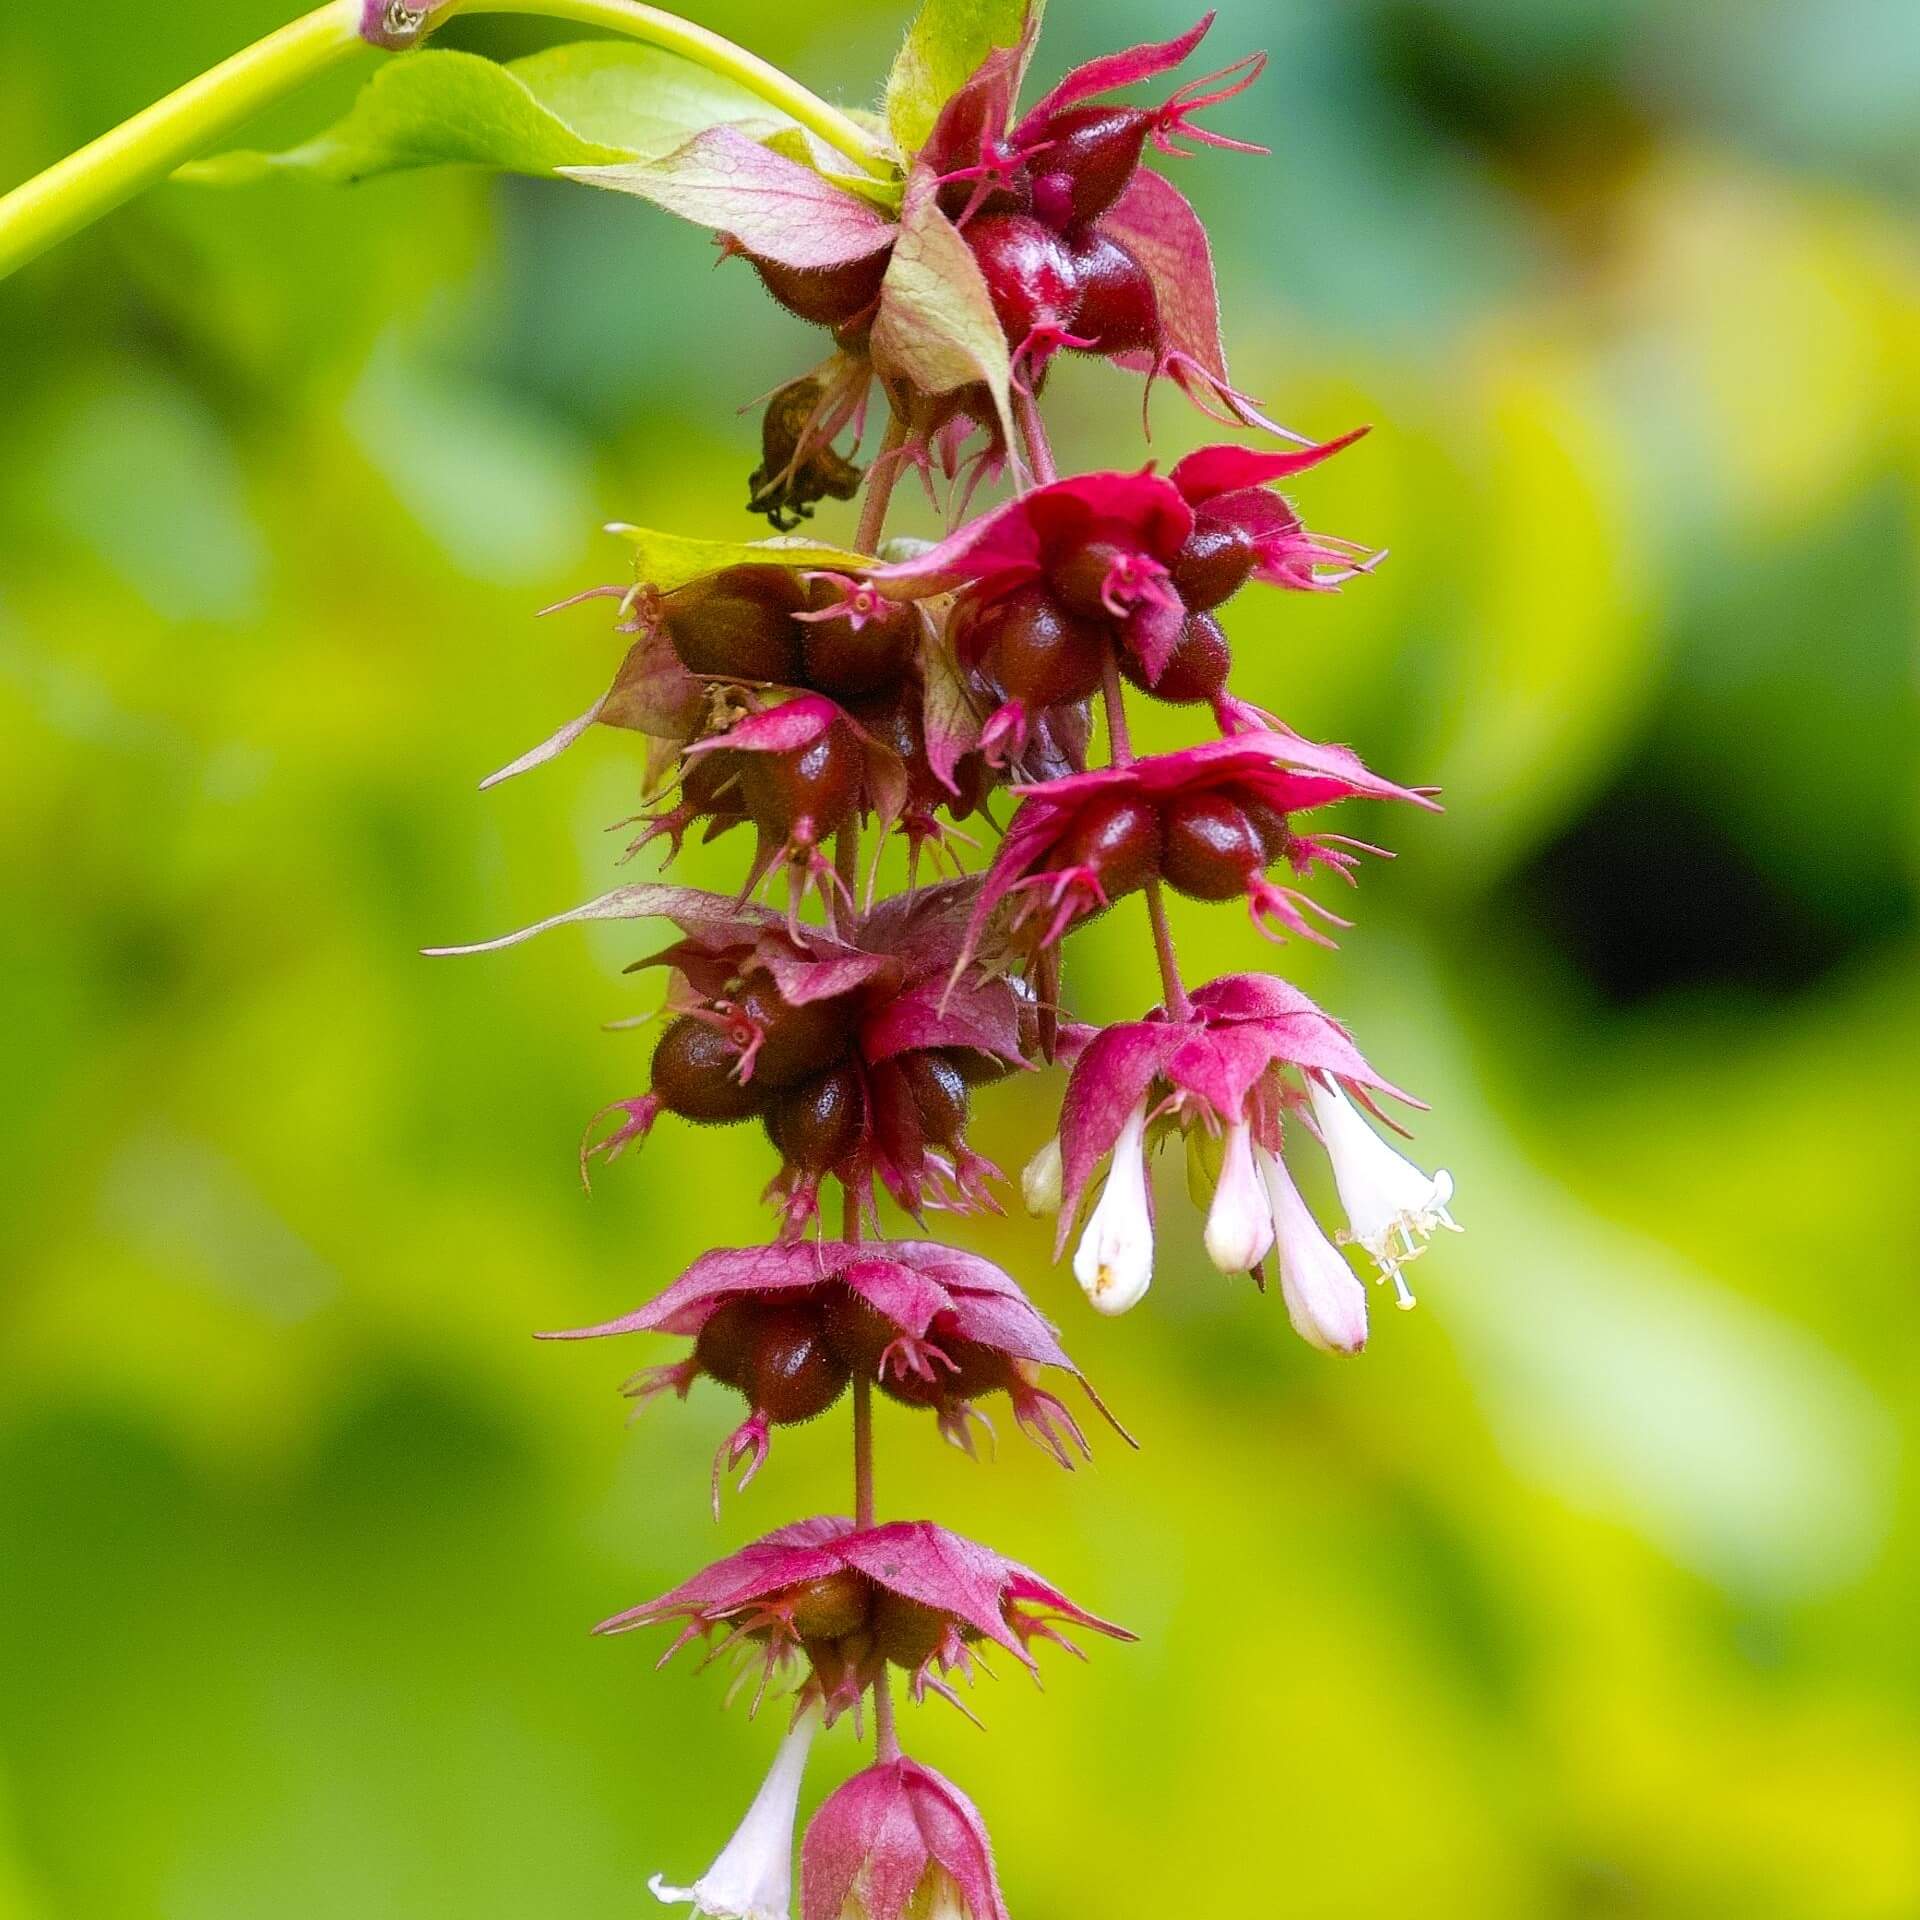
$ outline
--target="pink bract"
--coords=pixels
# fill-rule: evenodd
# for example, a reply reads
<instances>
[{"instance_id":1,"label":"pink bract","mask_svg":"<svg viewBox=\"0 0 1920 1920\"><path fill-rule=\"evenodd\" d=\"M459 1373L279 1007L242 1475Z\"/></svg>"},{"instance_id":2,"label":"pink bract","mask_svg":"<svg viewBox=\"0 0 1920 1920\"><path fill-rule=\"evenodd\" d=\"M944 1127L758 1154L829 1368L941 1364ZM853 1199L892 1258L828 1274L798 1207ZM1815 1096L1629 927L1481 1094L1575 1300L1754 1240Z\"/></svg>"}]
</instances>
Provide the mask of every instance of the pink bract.
<instances>
[{"instance_id":1,"label":"pink bract","mask_svg":"<svg viewBox=\"0 0 1920 1920\"><path fill-rule=\"evenodd\" d=\"M802 1851L803 1920L897 1920L910 1908L948 1920L1008 1920L984 1823L972 1802L953 1784L917 1761L904 1757L878 1763L848 1780L823 1803L807 1829Z\"/></svg>"}]
</instances>

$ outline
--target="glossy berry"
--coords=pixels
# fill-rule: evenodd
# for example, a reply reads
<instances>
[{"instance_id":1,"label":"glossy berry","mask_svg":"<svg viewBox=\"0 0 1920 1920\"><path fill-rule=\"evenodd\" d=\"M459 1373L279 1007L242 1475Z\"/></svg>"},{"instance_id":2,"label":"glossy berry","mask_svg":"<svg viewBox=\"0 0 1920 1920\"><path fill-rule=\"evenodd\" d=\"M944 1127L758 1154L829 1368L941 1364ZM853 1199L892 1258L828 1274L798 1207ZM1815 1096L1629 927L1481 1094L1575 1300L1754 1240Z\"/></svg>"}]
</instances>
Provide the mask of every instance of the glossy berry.
<instances>
[{"instance_id":1,"label":"glossy berry","mask_svg":"<svg viewBox=\"0 0 1920 1920\"><path fill-rule=\"evenodd\" d=\"M1210 901L1231 900L1244 892L1249 879L1261 871L1267 858L1261 838L1245 809L1229 795L1214 790L1175 796L1166 807L1161 872L1169 884L1188 897Z\"/></svg>"},{"instance_id":2,"label":"glossy berry","mask_svg":"<svg viewBox=\"0 0 1920 1920\"><path fill-rule=\"evenodd\" d=\"M1121 649L1117 658L1121 673L1134 685L1171 704L1181 705L1213 700L1225 689L1231 666L1231 652L1223 629L1212 614L1199 613L1189 616L1157 682L1149 683L1143 663L1131 649Z\"/></svg>"},{"instance_id":3,"label":"glossy berry","mask_svg":"<svg viewBox=\"0 0 1920 1920\"><path fill-rule=\"evenodd\" d=\"M814 843L823 840L844 821L854 806L862 782L863 758L858 738L844 722L836 720L824 734L804 747L785 753L743 754L742 784L746 809L763 832L777 840L788 841L801 821L809 822Z\"/></svg>"},{"instance_id":4,"label":"glossy berry","mask_svg":"<svg viewBox=\"0 0 1920 1920\"><path fill-rule=\"evenodd\" d=\"M900 1337L900 1329L865 1298L842 1286L831 1289L822 1314L825 1333L830 1344L857 1376L877 1377L884 1354Z\"/></svg>"},{"instance_id":5,"label":"glossy berry","mask_svg":"<svg viewBox=\"0 0 1920 1920\"><path fill-rule=\"evenodd\" d=\"M1091 104L1052 114L1035 137L1048 143L1038 156L1032 194L1034 216L1061 230L1095 220L1118 200L1139 165L1145 141L1155 122L1156 114L1141 108Z\"/></svg>"},{"instance_id":6,"label":"glossy berry","mask_svg":"<svg viewBox=\"0 0 1920 1920\"><path fill-rule=\"evenodd\" d=\"M1086 344L1079 350L1101 356L1157 350L1162 332L1158 301L1149 272L1129 248L1094 228L1068 237L1069 258L1079 295L1072 332Z\"/></svg>"},{"instance_id":7,"label":"glossy berry","mask_svg":"<svg viewBox=\"0 0 1920 1920\"><path fill-rule=\"evenodd\" d=\"M995 214L973 218L963 232L981 268L990 297L1009 347L1017 351L1028 344L1054 341L1070 331L1079 296L1071 259L1057 234L1041 222L1023 214Z\"/></svg>"},{"instance_id":8,"label":"glossy berry","mask_svg":"<svg viewBox=\"0 0 1920 1920\"><path fill-rule=\"evenodd\" d=\"M857 1148L865 1125L865 1097L859 1073L849 1064L827 1070L776 1098L767 1113L766 1128L788 1165L816 1178L832 1170Z\"/></svg>"},{"instance_id":9,"label":"glossy berry","mask_svg":"<svg viewBox=\"0 0 1920 1920\"><path fill-rule=\"evenodd\" d=\"M745 1118L759 1111L766 1091L756 1081L742 1084L736 1073L740 1054L725 1032L690 1016L682 1016L666 1028L654 1050L651 1088L668 1111L700 1123L725 1123Z\"/></svg>"},{"instance_id":10,"label":"glossy berry","mask_svg":"<svg viewBox=\"0 0 1920 1920\"><path fill-rule=\"evenodd\" d=\"M1139 559L1134 548L1119 541L1097 537L1076 542L1053 559L1048 568L1047 578L1062 607L1088 619L1110 619L1114 616L1106 603L1113 581Z\"/></svg>"},{"instance_id":11,"label":"glossy berry","mask_svg":"<svg viewBox=\"0 0 1920 1920\"><path fill-rule=\"evenodd\" d=\"M1002 693L1035 709L1088 698L1100 685L1108 644L1106 627L1065 610L1042 583L1020 588L984 609L970 630L970 644L980 646L979 664Z\"/></svg>"},{"instance_id":12,"label":"glossy berry","mask_svg":"<svg viewBox=\"0 0 1920 1920\"><path fill-rule=\"evenodd\" d=\"M694 1357L704 1374L725 1385L744 1389L763 1308L752 1298L738 1296L723 1300L702 1326L695 1342Z\"/></svg>"},{"instance_id":13,"label":"glossy berry","mask_svg":"<svg viewBox=\"0 0 1920 1920\"><path fill-rule=\"evenodd\" d=\"M733 1006L741 1020L757 1030L761 1040L753 1061L753 1082L774 1091L789 1089L835 1065L846 1054L855 1011L845 996L824 998L791 1007L770 981L756 979L734 997Z\"/></svg>"},{"instance_id":14,"label":"glossy berry","mask_svg":"<svg viewBox=\"0 0 1920 1920\"><path fill-rule=\"evenodd\" d=\"M927 1139L938 1146L952 1150L963 1146L970 1105L968 1083L953 1060L936 1051L921 1051L902 1056L899 1062Z\"/></svg>"},{"instance_id":15,"label":"glossy berry","mask_svg":"<svg viewBox=\"0 0 1920 1920\"><path fill-rule=\"evenodd\" d=\"M1170 569L1173 583L1191 612L1209 611L1225 602L1248 581L1257 559L1253 539L1242 526L1209 516L1202 512L1196 518L1194 529Z\"/></svg>"},{"instance_id":16,"label":"glossy berry","mask_svg":"<svg viewBox=\"0 0 1920 1920\"><path fill-rule=\"evenodd\" d=\"M747 256L766 289L778 304L805 321L834 329L849 326L876 305L892 250L881 249L866 257L829 268L801 269L751 255Z\"/></svg>"},{"instance_id":17,"label":"glossy berry","mask_svg":"<svg viewBox=\"0 0 1920 1920\"><path fill-rule=\"evenodd\" d=\"M837 700L844 701L875 695L894 687L912 671L919 648L920 618L913 606L901 604L857 626L845 616L799 622L806 685ZM814 584L811 596L815 610L822 610L844 598L844 590L823 579Z\"/></svg>"},{"instance_id":18,"label":"glossy berry","mask_svg":"<svg viewBox=\"0 0 1920 1920\"><path fill-rule=\"evenodd\" d=\"M785 1307L765 1310L756 1334L743 1388L753 1407L776 1425L805 1423L831 1407L848 1384L849 1369L827 1343L819 1312L805 1307Z\"/></svg>"},{"instance_id":19,"label":"glossy berry","mask_svg":"<svg viewBox=\"0 0 1920 1920\"><path fill-rule=\"evenodd\" d=\"M1109 902L1140 888L1160 872L1162 857L1160 816L1148 802L1130 796L1097 801L1084 810L1055 851L1052 864L1061 868L1085 867L1093 872Z\"/></svg>"},{"instance_id":20,"label":"glossy berry","mask_svg":"<svg viewBox=\"0 0 1920 1920\"><path fill-rule=\"evenodd\" d=\"M780 567L747 565L727 568L677 591L665 602L665 622L675 653L691 673L790 686L798 681L802 663L800 631L790 616L805 606L804 589L791 571Z\"/></svg>"}]
</instances>

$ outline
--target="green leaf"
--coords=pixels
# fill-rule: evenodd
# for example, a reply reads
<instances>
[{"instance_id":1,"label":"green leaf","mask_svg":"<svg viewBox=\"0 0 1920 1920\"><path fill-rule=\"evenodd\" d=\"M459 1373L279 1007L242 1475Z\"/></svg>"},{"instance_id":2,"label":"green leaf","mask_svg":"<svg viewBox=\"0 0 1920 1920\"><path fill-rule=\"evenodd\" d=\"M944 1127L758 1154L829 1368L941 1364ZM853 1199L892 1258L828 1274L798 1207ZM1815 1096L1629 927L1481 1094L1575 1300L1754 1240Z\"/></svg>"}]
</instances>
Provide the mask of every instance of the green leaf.
<instances>
[{"instance_id":1,"label":"green leaf","mask_svg":"<svg viewBox=\"0 0 1920 1920\"><path fill-rule=\"evenodd\" d=\"M933 182L921 178L909 189L871 336L871 350L877 367L888 377L902 379L925 394L940 395L978 383L987 386L1009 447L1015 443L1010 408L1011 374L1007 344L978 262L958 229L939 211Z\"/></svg>"},{"instance_id":2,"label":"green leaf","mask_svg":"<svg viewBox=\"0 0 1920 1920\"><path fill-rule=\"evenodd\" d=\"M792 124L738 85L675 55L649 47L608 40L560 47L505 65L454 50L434 50L405 55L380 68L344 118L318 137L281 154L239 150L189 165L179 177L217 185L247 184L275 171L303 172L337 183L351 183L386 173L444 164L472 165L548 178L567 168L617 165L662 157L714 125L733 125L750 134L782 132Z\"/></svg>"},{"instance_id":3,"label":"green leaf","mask_svg":"<svg viewBox=\"0 0 1920 1920\"><path fill-rule=\"evenodd\" d=\"M902 155L910 157L924 144L947 100L955 94L996 47L1018 46L1030 23L1037 27L1045 0L924 0L888 77L885 96L886 121Z\"/></svg>"},{"instance_id":4,"label":"green leaf","mask_svg":"<svg viewBox=\"0 0 1920 1920\"><path fill-rule=\"evenodd\" d=\"M716 540L678 535L616 522L607 531L634 543L636 581L668 592L700 576L735 565L766 564L845 571L863 570L872 564L870 558L842 549L796 537L780 537L751 542Z\"/></svg>"}]
</instances>

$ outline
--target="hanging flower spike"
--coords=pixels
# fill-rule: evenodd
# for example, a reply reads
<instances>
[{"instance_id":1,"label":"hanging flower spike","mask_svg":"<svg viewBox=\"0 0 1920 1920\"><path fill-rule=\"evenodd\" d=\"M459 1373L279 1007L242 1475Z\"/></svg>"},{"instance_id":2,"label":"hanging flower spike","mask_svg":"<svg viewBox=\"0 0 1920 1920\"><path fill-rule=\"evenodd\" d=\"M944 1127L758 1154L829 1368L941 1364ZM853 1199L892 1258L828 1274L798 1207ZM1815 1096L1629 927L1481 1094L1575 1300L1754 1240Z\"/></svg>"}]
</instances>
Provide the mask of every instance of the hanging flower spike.
<instances>
[{"instance_id":1,"label":"hanging flower spike","mask_svg":"<svg viewBox=\"0 0 1920 1920\"><path fill-rule=\"evenodd\" d=\"M661 1662L702 1635L722 1635L709 1660L733 1651L742 1661L735 1688L758 1673L755 1709L775 1674L800 1663L808 1670L796 1689L801 1703L818 1703L828 1725L857 1705L867 1689L884 1682L889 1666L905 1672L913 1700L933 1691L966 1713L952 1680L973 1678L984 1642L999 1647L1038 1678L1030 1642L1047 1638L1078 1652L1053 1623L1059 1621L1126 1642L1132 1634L1083 1610L1030 1570L929 1521L895 1522L863 1529L838 1517L822 1517L783 1528L709 1567L674 1590L604 1621L595 1632L610 1635L677 1620L682 1628Z\"/></svg>"},{"instance_id":2,"label":"hanging flower spike","mask_svg":"<svg viewBox=\"0 0 1920 1920\"><path fill-rule=\"evenodd\" d=\"M807 1828L802 1854L803 1920L1008 1920L985 1827L971 1801L941 1775L904 1756L880 1763L851 1778L824 1802Z\"/></svg>"},{"instance_id":3,"label":"hanging flower spike","mask_svg":"<svg viewBox=\"0 0 1920 1920\"><path fill-rule=\"evenodd\" d=\"M788 1243L708 1252L648 1305L602 1325L541 1336L550 1339L588 1339L639 1333L677 1334L695 1343L685 1359L636 1373L622 1390L642 1407L668 1391L681 1398L703 1376L741 1393L749 1404L749 1421L723 1444L714 1481L736 1451L764 1453L769 1428L805 1424L835 1403L851 1377L865 1376L898 1404L935 1411L944 1434L964 1446L980 1400L1003 1392L1013 1406L1017 1424L1064 1466L1073 1465L1069 1447L1090 1458L1081 1430L1061 1401L1037 1383L1041 1368L1057 1368L1078 1380L1097 1411L1127 1437L1012 1277L984 1258L929 1241Z\"/></svg>"},{"instance_id":4,"label":"hanging flower spike","mask_svg":"<svg viewBox=\"0 0 1920 1920\"><path fill-rule=\"evenodd\" d=\"M1419 1255L1435 1230L1462 1231L1448 1211L1454 1184L1445 1169L1429 1176L1387 1144L1359 1114L1337 1085L1314 1074L1306 1078L1314 1123L1332 1163L1336 1187L1350 1226L1342 1237L1360 1245L1376 1263L1380 1278L1393 1281L1399 1306L1410 1309L1415 1303L1400 1269Z\"/></svg>"},{"instance_id":5,"label":"hanging flower spike","mask_svg":"<svg viewBox=\"0 0 1920 1920\"><path fill-rule=\"evenodd\" d=\"M649 1890L665 1905L689 1904L710 1920L790 1920L793 1857L799 1794L810 1748L820 1722L816 1708L805 1706L782 1741L772 1766L741 1824L711 1867L689 1888L670 1887L658 1873L649 1880Z\"/></svg>"}]
</instances>

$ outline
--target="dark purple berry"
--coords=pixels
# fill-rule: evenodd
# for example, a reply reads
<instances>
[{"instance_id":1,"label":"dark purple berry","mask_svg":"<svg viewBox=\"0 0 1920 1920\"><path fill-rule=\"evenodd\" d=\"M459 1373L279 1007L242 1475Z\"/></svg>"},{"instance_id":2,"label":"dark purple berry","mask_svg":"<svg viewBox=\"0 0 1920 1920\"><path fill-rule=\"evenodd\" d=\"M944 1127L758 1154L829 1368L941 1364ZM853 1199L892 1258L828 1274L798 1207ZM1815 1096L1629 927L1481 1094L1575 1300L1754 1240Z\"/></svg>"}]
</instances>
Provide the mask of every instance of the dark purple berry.
<instances>
[{"instance_id":1,"label":"dark purple berry","mask_svg":"<svg viewBox=\"0 0 1920 1920\"><path fill-rule=\"evenodd\" d=\"M1207 791L1176 796L1165 808L1161 872L1170 885L1187 897L1209 901L1227 901L1243 893L1250 878L1262 870L1266 856L1260 838L1244 807L1223 792Z\"/></svg>"},{"instance_id":2,"label":"dark purple berry","mask_svg":"<svg viewBox=\"0 0 1920 1920\"><path fill-rule=\"evenodd\" d=\"M1145 801L1125 796L1097 801L1085 809L1055 850L1050 863L1058 868L1081 867L1092 869L1109 901L1141 888L1161 870L1161 828L1158 813Z\"/></svg>"},{"instance_id":3,"label":"dark purple berry","mask_svg":"<svg viewBox=\"0 0 1920 1920\"><path fill-rule=\"evenodd\" d=\"M951 1151L962 1146L969 1113L968 1083L955 1063L940 1052L924 1051L903 1055L899 1062L921 1121L926 1140Z\"/></svg>"},{"instance_id":4,"label":"dark purple berry","mask_svg":"<svg viewBox=\"0 0 1920 1920\"><path fill-rule=\"evenodd\" d=\"M722 1301L702 1326L695 1342L694 1356L704 1373L724 1385L745 1388L762 1311L761 1303L749 1297L735 1296Z\"/></svg>"},{"instance_id":5,"label":"dark purple berry","mask_svg":"<svg viewBox=\"0 0 1920 1920\"><path fill-rule=\"evenodd\" d=\"M1001 691L1035 709L1088 698L1100 685L1109 641L1103 624L1071 614L1039 583L1032 583L993 603L979 616L968 638L984 648L979 662Z\"/></svg>"},{"instance_id":6,"label":"dark purple berry","mask_svg":"<svg viewBox=\"0 0 1920 1920\"><path fill-rule=\"evenodd\" d=\"M1065 109L1049 117L1038 135L1048 143L1038 157L1032 197L1035 215L1061 230L1096 219L1116 202L1139 166L1144 144L1157 116L1137 107L1093 105Z\"/></svg>"},{"instance_id":7,"label":"dark purple berry","mask_svg":"<svg viewBox=\"0 0 1920 1920\"><path fill-rule=\"evenodd\" d=\"M754 1083L773 1091L788 1089L836 1064L845 1055L855 1013L846 996L830 997L792 1006L783 999L771 981L754 980L735 997L733 1004L739 1016L761 1032L761 1041L753 1062Z\"/></svg>"},{"instance_id":8,"label":"dark purple berry","mask_svg":"<svg viewBox=\"0 0 1920 1920\"><path fill-rule=\"evenodd\" d=\"M1229 521L1208 516L1202 508L1192 532L1170 569L1173 583L1191 612L1208 611L1222 604L1244 585L1252 572L1257 558L1253 540L1245 529Z\"/></svg>"},{"instance_id":9,"label":"dark purple berry","mask_svg":"<svg viewBox=\"0 0 1920 1920\"><path fill-rule=\"evenodd\" d=\"M803 269L747 254L764 286L778 304L805 321L831 328L845 327L875 306L892 252L885 247L866 257L829 268Z\"/></svg>"},{"instance_id":10,"label":"dark purple berry","mask_svg":"<svg viewBox=\"0 0 1920 1920\"><path fill-rule=\"evenodd\" d=\"M735 1075L740 1053L729 1037L717 1028L690 1016L682 1016L664 1030L652 1059L652 1089L668 1111L700 1123L725 1123L746 1118L760 1110L766 1091L756 1079L743 1085Z\"/></svg>"},{"instance_id":11,"label":"dark purple berry","mask_svg":"<svg viewBox=\"0 0 1920 1920\"><path fill-rule=\"evenodd\" d=\"M1162 335L1158 301L1150 274L1134 254L1121 243L1093 228L1069 237L1069 257L1080 296L1072 332L1087 344L1080 350L1100 356L1157 350Z\"/></svg>"},{"instance_id":12,"label":"dark purple berry","mask_svg":"<svg viewBox=\"0 0 1920 1920\"><path fill-rule=\"evenodd\" d=\"M831 1289L824 1310L823 1326L829 1343L855 1373L870 1378L877 1376L883 1355L901 1336L901 1329L863 1297L842 1286Z\"/></svg>"},{"instance_id":13,"label":"dark purple berry","mask_svg":"<svg viewBox=\"0 0 1920 1920\"><path fill-rule=\"evenodd\" d=\"M764 1311L756 1334L744 1389L753 1407L777 1426L807 1422L832 1406L846 1386L850 1370L826 1342L819 1312L805 1307L785 1307Z\"/></svg>"},{"instance_id":14,"label":"dark purple berry","mask_svg":"<svg viewBox=\"0 0 1920 1920\"><path fill-rule=\"evenodd\" d=\"M775 1099L766 1116L767 1131L789 1166L816 1177L831 1171L858 1146L865 1123L865 1098L859 1072L849 1064L832 1068Z\"/></svg>"},{"instance_id":15,"label":"dark purple berry","mask_svg":"<svg viewBox=\"0 0 1920 1920\"><path fill-rule=\"evenodd\" d=\"M1143 664L1131 649L1121 648L1118 658L1121 672L1132 684L1171 704L1181 705L1213 700L1226 685L1231 665L1231 653L1223 630L1213 615L1200 612L1189 617L1157 682L1149 684Z\"/></svg>"},{"instance_id":16,"label":"dark purple berry","mask_svg":"<svg viewBox=\"0 0 1920 1920\"><path fill-rule=\"evenodd\" d=\"M810 823L813 842L824 840L847 818L859 794L864 768L860 742L849 726L837 719L817 740L787 753L744 754L742 780L746 808L763 833L778 841L787 842L802 819Z\"/></svg>"},{"instance_id":17,"label":"dark purple berry","mask_svg":"<svg viewBox=\"0 0 1920 1920\"><path fill-rule=\"evenodd\" d=\"M885 613L858 626L844 616L800 622L805 681L809 687L842 701L876 694L897 684L914 666L919 647L920 623L916 610L910 605L890 605ZM822 610L845 598L845 590L825 578L815 583L811 594L814 610Z\"/></svg>"},{"instance_id":18,"label":"dark purple berry","mask_svg":"<svg viewBox=\"0 0 1920 1920\"><path fill-rule=\"evenodd\" d=\"M1036 337L1068 333L1079 298L1071 258L1058 236L1039 221L1021 214L997 214L974 217L963 232L982 270L987 289L1009 347L1017 350Z\"/></svg>"},{"instance_id":19,"label":"dark purple berry","mask_svg":"<svg viewBox=\"0 0 1920 1920\"><path fill-rule=\"evenodd\" d=\"M669 637L682 664L692 673L787 685L796 683L801 669L801 635L791 615L805 606L804 589L790 570L771 566L738 566L725 569L676 591L665 602L664 613Z\"/></svg>"}]
</instances>

